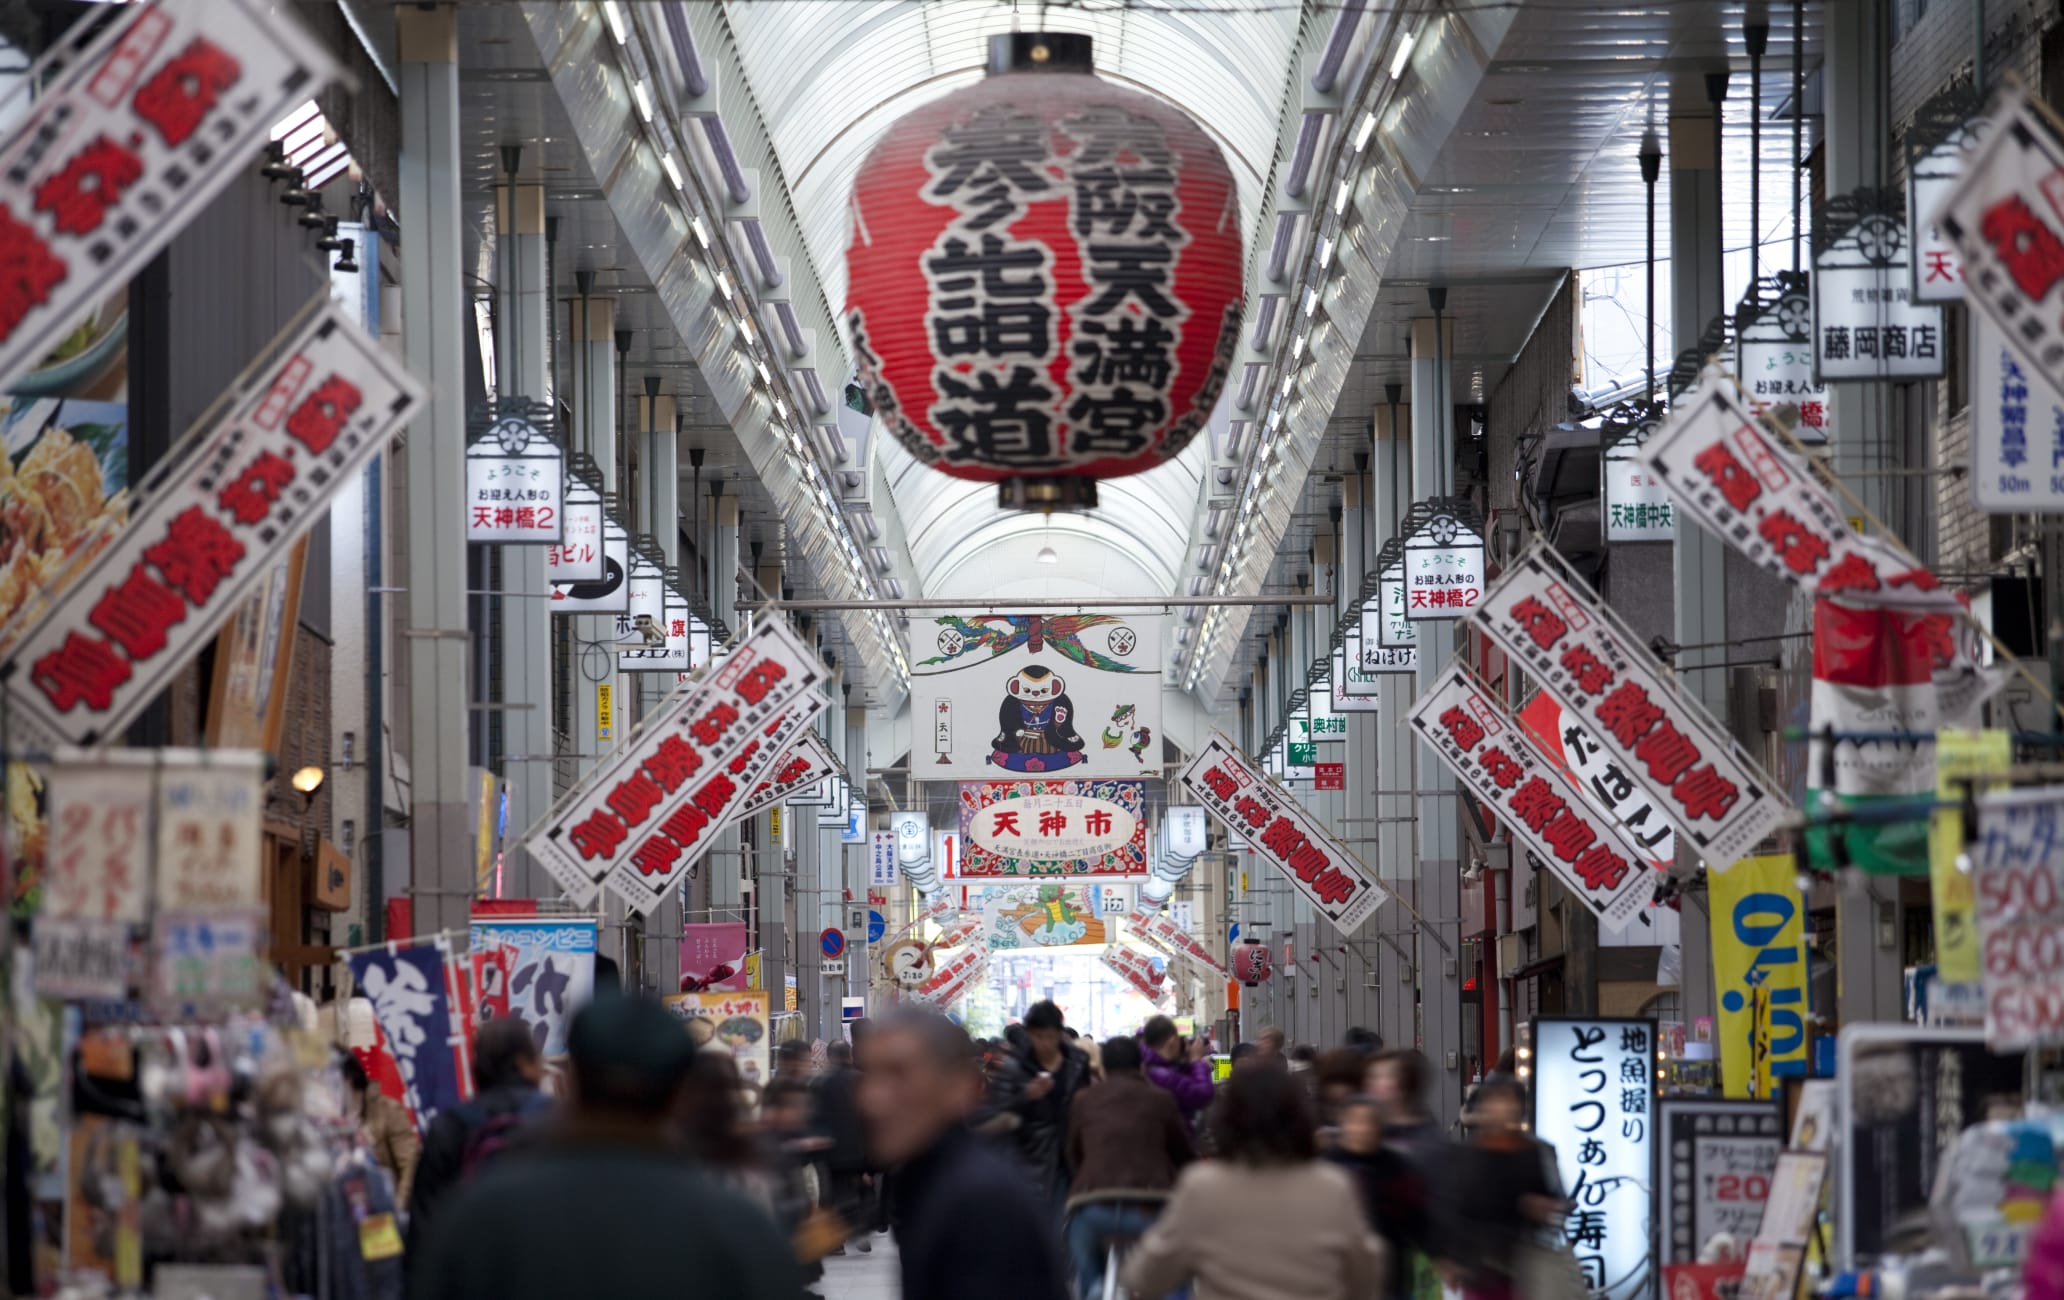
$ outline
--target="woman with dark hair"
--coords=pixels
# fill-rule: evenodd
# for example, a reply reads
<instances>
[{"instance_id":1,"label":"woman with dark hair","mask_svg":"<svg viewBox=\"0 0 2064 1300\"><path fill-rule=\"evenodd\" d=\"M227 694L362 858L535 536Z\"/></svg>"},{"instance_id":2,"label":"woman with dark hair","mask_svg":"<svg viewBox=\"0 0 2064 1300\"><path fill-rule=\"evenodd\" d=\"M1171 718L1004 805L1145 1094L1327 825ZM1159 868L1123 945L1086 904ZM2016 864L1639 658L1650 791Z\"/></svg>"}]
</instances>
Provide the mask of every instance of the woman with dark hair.
<instances>
[{"instance_id":1,"label":"woman with dark hair","mask_svg":"<svg viewBox=\"0 0 2064 1300\"><path fill-rule=\"evenodd\" d=\"M1252 1069L1233 1073L1211 1113L1210 1125L1219 1159L1187 1166L1164 1213L1125 1266L1124 1285L1134 1294L1159 1297L1188 1282L1197 1300L1268 1300L1287 1295L1306 1300L1358 1300L1378 1293L1387 1281L1383 1247L1367 1228L1354 1181L1341 1169L1318 1160L1313 1120L1300 1082L1282 1070Z\"/></svg>"},{"instance_id":2,"label":"woman with dark hair","mask_svg":"<svg viewBox=\"0 0 2064 1300\"><path fill-rule=\"evenodd\" d=\"M420 1143L414 1123L403 1105L381 1092L372 1082L363 1064L349 1052L338 1053L338 1067L348 1088L348 1111L357 1122L374 1159L394 1179L396 1205L407 1205L420 1153Z\"/></svg>"},{"instance_id":3,"label":"woman with dark hair","mask_svg":"<svg viewBox=\"0 0 2064 1300\"><path fill-rule=\"evenodd\" d=\"M1525 1105L1524 1091L1514 1081L1492 1078L1478 1086L1464 1120L1471 1130L1471 1141L1453 1149L1453 1172L1446 1180L1449 1238L1444 1253L1468 1300L1521 1300L1531 1292L1525 1280L1542 1260L1536 1252L1549 1251L1543 1231L1558 1221L1564 1207L1554 1168L1553 1149L1528 1135L1522 1127Z\"/></svg>"}]
</instances>

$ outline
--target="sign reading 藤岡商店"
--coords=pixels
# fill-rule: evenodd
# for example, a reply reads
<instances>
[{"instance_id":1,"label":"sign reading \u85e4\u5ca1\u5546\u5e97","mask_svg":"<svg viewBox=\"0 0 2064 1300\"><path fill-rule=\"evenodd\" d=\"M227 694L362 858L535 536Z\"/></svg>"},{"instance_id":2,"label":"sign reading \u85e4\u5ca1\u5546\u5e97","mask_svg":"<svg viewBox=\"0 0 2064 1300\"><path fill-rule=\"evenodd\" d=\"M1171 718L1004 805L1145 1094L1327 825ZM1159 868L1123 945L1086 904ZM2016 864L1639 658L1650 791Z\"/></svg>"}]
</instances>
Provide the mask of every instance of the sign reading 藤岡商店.
<instances>
[{"instance_id":1,"label":"sign reading \u85e4\u5ca1\u5546\u5e97","mask_svg":"<svg viewBox=\"0 0 2064 1300\"><path fill-rule=\"evenodd\" d=\"M1583 1277L1586 1292L1597 1300L1644 1300L1653 1293L1650 1257L1655 1200L1652 1188L1654 1175L1656 1022L1650 1019L1542 1018L1533 1021L1533 1136L1553 1150L1563 1196L1571 1207L1560 1231Z\"/></svg>"},{"instance_id":2,"label":"sign reading \u85e4\u5ca1\u5546\u5e97","mask_svg":"<svg viewBox=\"0 0 2064 1300\"><path fill-rule=\"evenodd\" d=\"M1898 213L1876 210L1867 191L1829 201L1824 231L1816 232L1812 292L1816 371L1819 380L1883 379L1899 380L1941 377L1944 371L1943 314L1938 304L1914 302L1911 271L1912 250L1903 218Z\"/></svg>"},{"instance_id":3,"label":"sign reading \u85e4\u5ca1\u5546\u5e97","mask_svg":"<svg viewBox=\"0 0 2064 1300\"><path fill-rule=\"evenodd\" d=\"M1159 619L1094 613L1053 615L970 612L913 624L911 702L921 738L914 759L928 779L982 780L1002 777L1139 778L1161 775L1161 692L1163 680Z\"/></svg>"}]
</instances>

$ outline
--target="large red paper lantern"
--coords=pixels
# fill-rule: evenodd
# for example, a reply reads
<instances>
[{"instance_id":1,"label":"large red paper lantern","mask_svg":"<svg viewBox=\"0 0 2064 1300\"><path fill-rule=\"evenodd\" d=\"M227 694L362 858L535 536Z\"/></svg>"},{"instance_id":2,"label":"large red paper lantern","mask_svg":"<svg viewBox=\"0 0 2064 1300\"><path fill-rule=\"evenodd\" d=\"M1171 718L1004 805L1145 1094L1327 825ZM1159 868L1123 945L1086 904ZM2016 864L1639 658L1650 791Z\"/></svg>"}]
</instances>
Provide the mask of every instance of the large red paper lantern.
<instances>
[{"instance_id":1,"label":"large red paper lantern","mask_svg":"<svg viewBox=\"0 0 2064 1300\"><path fill-rule=\"evenodd\" d=\"M1271 972L1271 951L1267 945L1259 940L1250 938L1234 948L1232 955L1233 973L1236 980L1249 987L1258 985L1267 980Z\"/></svg>"},{"instance_id":2,"label":"large red paper lantern","mask_svg":"<svg viewBox=\"0 0 2064 1300\"><path fill-rule=\"evenodd\" d=\"M1095 479L1143 472L1179 452L1206 421L1232 363L1242 301L1240 217L1234 183L1219 148L1188 116L1156 99L1091 76L1088 36L1018 32L992 39L989 78L914 110L894 124L865 160L853 188L847 315L862 377L878 414L911 454L949 475L1004 483L1006 504L1092 505Z\"/></svg>"}]
</instances>

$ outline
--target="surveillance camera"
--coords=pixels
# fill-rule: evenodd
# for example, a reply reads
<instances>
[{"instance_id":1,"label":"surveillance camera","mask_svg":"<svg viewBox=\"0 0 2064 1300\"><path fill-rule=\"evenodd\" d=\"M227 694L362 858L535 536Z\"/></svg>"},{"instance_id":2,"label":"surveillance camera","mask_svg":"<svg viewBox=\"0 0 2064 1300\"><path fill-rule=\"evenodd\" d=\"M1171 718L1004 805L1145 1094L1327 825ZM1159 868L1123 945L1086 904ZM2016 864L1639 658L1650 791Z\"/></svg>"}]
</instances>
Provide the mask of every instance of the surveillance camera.
<instances>
[{"instance_id":1,"label":"surveillance camera","mask_svg":"<svg viewBox=\"0 0 2064 1300\"><path fill-rule=\"evenodd\" d=\"M636 616L636 629L640 632L648 646L657 648L665 645L666 637L663 629L659 627L650 614L640 614Z\"/></svg>"}]
</instances>

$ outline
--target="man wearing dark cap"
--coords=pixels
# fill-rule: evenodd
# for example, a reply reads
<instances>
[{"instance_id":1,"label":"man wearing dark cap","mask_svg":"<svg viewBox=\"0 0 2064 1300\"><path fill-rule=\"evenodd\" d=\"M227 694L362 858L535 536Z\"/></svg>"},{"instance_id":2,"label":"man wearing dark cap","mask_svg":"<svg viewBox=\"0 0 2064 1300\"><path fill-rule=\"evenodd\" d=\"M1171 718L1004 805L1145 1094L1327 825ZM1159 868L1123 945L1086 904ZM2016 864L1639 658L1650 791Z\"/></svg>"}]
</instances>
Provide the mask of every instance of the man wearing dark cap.
<instances>
[{"instance_id":1,"label":"man wearing dark cap","mask_svg":"<svg viewBox=\"0 0 2064 1300\"><path fill-rule=\"evenodd\" d=\"M879 1020L858 1047L858 1099L876 1161L894 1172L891 1187L901 1274L901 1300L970 1300L971 1296L1007 1300L1066 1300L1068 1290L1051 1213L1043 1206L1019 1168L973 1135L966 1126L982 1094L982 1078L972 1044L963 1030L935 1012L898 1008Z\"/></svg>"},{"instance_id":2,"label":"man wearing dark cap","mask_svg":"<svg viewBox=\"0 0 2064 1300\"><path fill-rule=\"evenodd\" d=\"M759 1209L685 1162L673 1119L694 1051L682 1025L655 1001L634 995L596 999L576 1015L569 1030L570 1096L566 1116L532 1146L510 1151L453 1195L430 1234L426 1257L410 1279L416 1300L561 1300L565 1297L708 1296L739 1300L797 1300L803 1288L790 1244Z\"/></svg>"}]
</instances>

